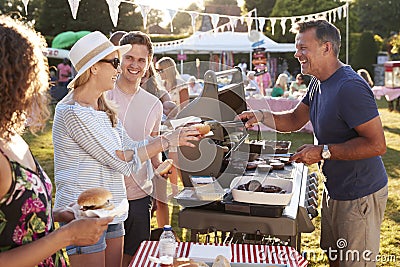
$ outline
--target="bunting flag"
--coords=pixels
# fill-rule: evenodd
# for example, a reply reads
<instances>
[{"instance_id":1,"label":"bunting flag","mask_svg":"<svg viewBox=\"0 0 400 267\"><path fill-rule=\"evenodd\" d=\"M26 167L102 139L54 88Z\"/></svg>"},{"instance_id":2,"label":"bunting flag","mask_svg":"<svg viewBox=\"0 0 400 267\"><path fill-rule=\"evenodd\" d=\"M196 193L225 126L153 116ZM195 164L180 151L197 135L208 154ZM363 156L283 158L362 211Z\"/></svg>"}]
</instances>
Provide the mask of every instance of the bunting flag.
<instances>
[{"instance_id":1,"label":"bunting flag","mask_svg":"<svg viewBox=\"0 0 400 267\"><path fill-rule=\"evenodd\" d=\"M281 19L280 25L281 25L282 30L282 34L285 35L286 27L286 18L282 18L284 19Z\"/></svg>"},{"instance_id":2,"label":"bunting flag","mask_svg":"<svg viewBox=\"0 0 400 267\"><path fill-rule=\"evenodd\" d=\"M146 29L147 23L147 16L151 9L151 7L146 5L140 5L139 3L139 7L141 11L141 13L143 20L144 29Z\"/></svg>"},{"instance_id":3,"label":"bunting flag","mask_svg":"<svg viewBox=\"0 0 400 267\"><path fill-rule=\"evenodd\" d=\"M249 32L251 31L252 21L253 23L253 18L249 16L248 16L245 18L248 29L248 33Z\"/></svg>"},{"instance_id":4,"label":"bunting flag","mask_svg":"<svg viewBox=\"0 0 400 267\"><path fill-rule=\"evenodd\" d=\"M25 10L26 15L28 15L28 6L29 0L22 0L23 4L24 4Z\"/></svg>"},{"instance_id":5,"label":"bunting flag","mask_svg":"<svg viewBox=\"0 0 400 267\"><path fill-rule=\"evenodd\" d=\"M263 30L265 23L265 19L263 16L262 18L258 18L259 27L259 31L263 32Z\"/></svg>"},{"instance_id":6,"label":"bunting flag","mask_svg":"<svg viewBox=\"0 0 400 267\"><path fill-rule=\"evenodd\" d=\"M189 12L189 13L191 17L191 24L193 29L193 33L196 32L195 25L196 27L196 20L199 14L195 12Z\"/></svg>"},{"instance_id":7,"label":"bunting flag","mask_svg":"<svg viewBox=\"0 0 400 267\"><path fill-rule=\"evenodd\" d=\"M346 4L343 8L343 17L347 17L348 9L348 4Z\"/></svg>"},{"instance_id":8,"label":"bunting flag","mask_svg":"<svg viewBox=\"0 0 400 267\"><path fill-rule=\"evenodd\" d=\"M276 21L276 18L272 18L270 19L271 23L272 35L274 35L274 29Z\"/></svg>"},{"instance_id":9,"label":"bunting flag","mask_svg":"<svg viewBox=\"0 0 400 267\"><path fill-rule=\"evenodd\" d=\"M338 11L338 15L339 21L341 19L342 15L342 8L340 8L342 7L338 8L337 13Z\"/></svg>"},{"instance_id":10,"label":"bunting flag","mask_svg":"<svg viewBox=\"0 0 400 267\"><path fill-rule=\"evenodd\" d=\"M200 15L210 17L213 28L212 32L224 31L225 29L234 31L239 19L243 25L245 21L250 32L252 26L253 20L258 20L259 26L259 30L263 31L266 20L270 20L271 24L272 35L274 35L274 28L277 21L279 21L283 34L285 33L287 20L290 20L292 24L299 20L305 20L323 17L330 21L336 22L336 18L341 19L348 16L348 12L349 4L346 2L345 4L327 11L307 15L284 17L273 17L269 18L252 16L253 12L255 14L256 9L249 11L246 15L240 16L231 16L220 14L204 13L193 11L189 11L178 9L168 9L166 10L169 16L169 21L171 28L171 32L173 32L173 27L172 22L175 16L179 12L190 14L193 31L195 31L196 18ZM119 11L119 6L121 2L129 3L140 7L143 20L143 25L146 30L147 22L147 15L152 8L160 10L155 4L150 2L149 5L145 5L125 0L106 0L109 7L110 16L115 27L117 26ZM78 9L80 0L68 0L73 18L76 19ZM218 23L221 17L229 18L229 22L218 27ZM22 0L25 6L25 11L27 14L27 8L29 0Z\"/></svg>"},{"instance_id":11,"label":"bunting flag","mask_svg":"<svg viewBox=\"0 0 400 267\"><path fill-rule=\"evenodd\" d=\"M237 17L230 16L229 19L229 23L231 27L232 33L237 25L238 19Z\"/></svg>"},{"instance_id":12,"label":"bunting flag","mask_svg":"<svg viewBox=\"0 0 400 267\"><path fill-rule=\"evenodd\" d=\"M217 28L219 20L219 18L218 14L211 14L209 15L210 17L211 21L214 31Z\"/></svg>"},{"instance_id":13,"label":"bunting flag","mask_svg":"<svg viewBox=\"0 0 400 267\"><path fill-rule=\"evenodd\" d=\"M68 0L70 7L73 19L76 19L80 0Z\"/></svg>"},{"instance_id":14,"label":"bunting flag","mask_svg":"<svg viewBox=\"0 0 400 267\"><path fill-rule=\"evenodd\" d=\"M169 23L170 21L171 32L173 32L173 25L172 23L173 19L177 13L179 11L171 9L167 9L170 20Z\"/></svg>"},{"instance_id":15,"label":"bunting flag","mask_svg":"<svg viewBox=\"0 0 400 267\"><path fill-rule=\"evenodd\" d=\"M118 20L119 14L119 6L122 0L106 0L109 7L110 16L112 20L114 27L117 27Z\"/></svg>"}]
</instances>

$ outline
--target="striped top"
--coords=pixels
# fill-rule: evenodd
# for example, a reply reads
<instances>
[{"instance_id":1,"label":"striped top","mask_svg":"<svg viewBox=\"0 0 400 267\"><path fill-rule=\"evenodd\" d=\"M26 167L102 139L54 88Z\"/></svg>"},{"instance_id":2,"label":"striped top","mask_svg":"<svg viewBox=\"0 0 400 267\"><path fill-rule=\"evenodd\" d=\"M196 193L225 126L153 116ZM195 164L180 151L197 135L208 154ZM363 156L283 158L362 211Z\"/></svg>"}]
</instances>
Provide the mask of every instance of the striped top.
<instances>
[{"instance_id":1,"label":"striped top","mask_svg":"<svg viewBox=\"0 0 400 267\"><path fill-rule=\"evenodd\" d=\"M110 120L106 113L102 111L97 111L90 107L84 107L76 103L67 103L63 101L56 106L53 127L54 159L54 169L56 190L55 199L55 208L61 208L76 202L79 195L82 191L92 187L102 187L107 189L112 193L113 197L112 202L117 206L126 196L126 191L124 183L124 175L128 176L132 173L135 173L141 167L141 163L137 155L137 147L147 144L147 141L137 142L130 139L119 120L116 128L113 128ZM131 162L126 162L119 159L116 155L116 150L133 150L135 155ZM123 222L127 218L127 213L119 217L114 218L113 223Z\"/></svg>"}]
</instances>

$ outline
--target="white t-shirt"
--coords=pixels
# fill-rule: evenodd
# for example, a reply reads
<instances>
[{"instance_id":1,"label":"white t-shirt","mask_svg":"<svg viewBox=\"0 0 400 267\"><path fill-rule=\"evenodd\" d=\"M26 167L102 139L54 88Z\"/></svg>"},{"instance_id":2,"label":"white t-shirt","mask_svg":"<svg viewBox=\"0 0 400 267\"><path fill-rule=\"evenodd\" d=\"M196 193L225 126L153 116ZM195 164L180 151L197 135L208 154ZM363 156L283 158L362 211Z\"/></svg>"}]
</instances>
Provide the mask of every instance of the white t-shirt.
<instances>
[{"instance_id":1,"label":"white t-shirt","mask_svg":"<svg viewBox=\"0 0 400 267\"><path fill-rule=\"evenodd\" d=\"M107 97L117 103L118 107L118 117L121 121L128 134L132 139L137 141L146 139L154 132L159 132L163 110L162 103L158 98L141 88L134 94L128 94L116 87L116 88L108 92ZM129 200L139 199L151 194L153 189L151 180L153 176L152 166L150 160L148 160L142 164L142 166L137 173L130 176L125 176L125 184L127 192L127 196Z\"/></svg>"}]
</instances>

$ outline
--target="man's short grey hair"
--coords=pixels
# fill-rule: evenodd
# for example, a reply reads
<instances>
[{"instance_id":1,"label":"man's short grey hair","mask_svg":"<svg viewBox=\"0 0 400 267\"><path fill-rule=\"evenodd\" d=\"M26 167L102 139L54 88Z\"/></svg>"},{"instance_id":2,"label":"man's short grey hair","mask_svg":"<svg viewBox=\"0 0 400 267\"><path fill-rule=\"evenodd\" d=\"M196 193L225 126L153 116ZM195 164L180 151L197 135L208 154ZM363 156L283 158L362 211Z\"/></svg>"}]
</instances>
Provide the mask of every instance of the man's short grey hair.
<instances>
[{"instance_id":1,"label":"man's short grey hair","mask_svg":"<svg viewBox=\"0 0 400 267\"><path fill-rule=\"evenodd\" d=\"M316 37L321 43L329 42L332 44L333 50L336 56L338 56L340 51L341 43L341 37L339 29L325 19L312 19L314 20L301 21L294 23L290 31L295 34L304 32L310 29L315 28L316 32Z\"/></svg>"}]
</instances>

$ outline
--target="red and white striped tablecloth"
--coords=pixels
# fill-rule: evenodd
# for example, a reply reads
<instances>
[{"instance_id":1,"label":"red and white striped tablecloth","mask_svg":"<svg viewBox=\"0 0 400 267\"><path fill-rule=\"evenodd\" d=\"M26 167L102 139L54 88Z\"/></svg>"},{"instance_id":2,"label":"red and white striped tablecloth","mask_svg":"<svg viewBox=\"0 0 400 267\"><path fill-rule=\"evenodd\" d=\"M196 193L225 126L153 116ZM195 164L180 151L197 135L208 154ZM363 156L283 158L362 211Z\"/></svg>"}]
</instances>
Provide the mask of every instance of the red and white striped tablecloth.
<instances>
[{"instance_id":1,"label":"red and white striped tablecloth","mask_svg":"<svg viewBox=\"0 0 400 267\"><path fill-rule=\"evenodd\" d=\"M291 267L305 267L308 263L294 248L287 246L270 246L264 245L242 244L230 244L232 254L231 262L240 263L257 263L280 264L285 264ZM149 261L147 256L153 256L157 257L158 253L158 241L143 241L130 264L131 267L156 267L156 264ZM188 257L191 245L196 244L191 242L178 242L177 255L179 257ZM215 245L219 247L224 245Z\"/></svg>"}]
</instances>

